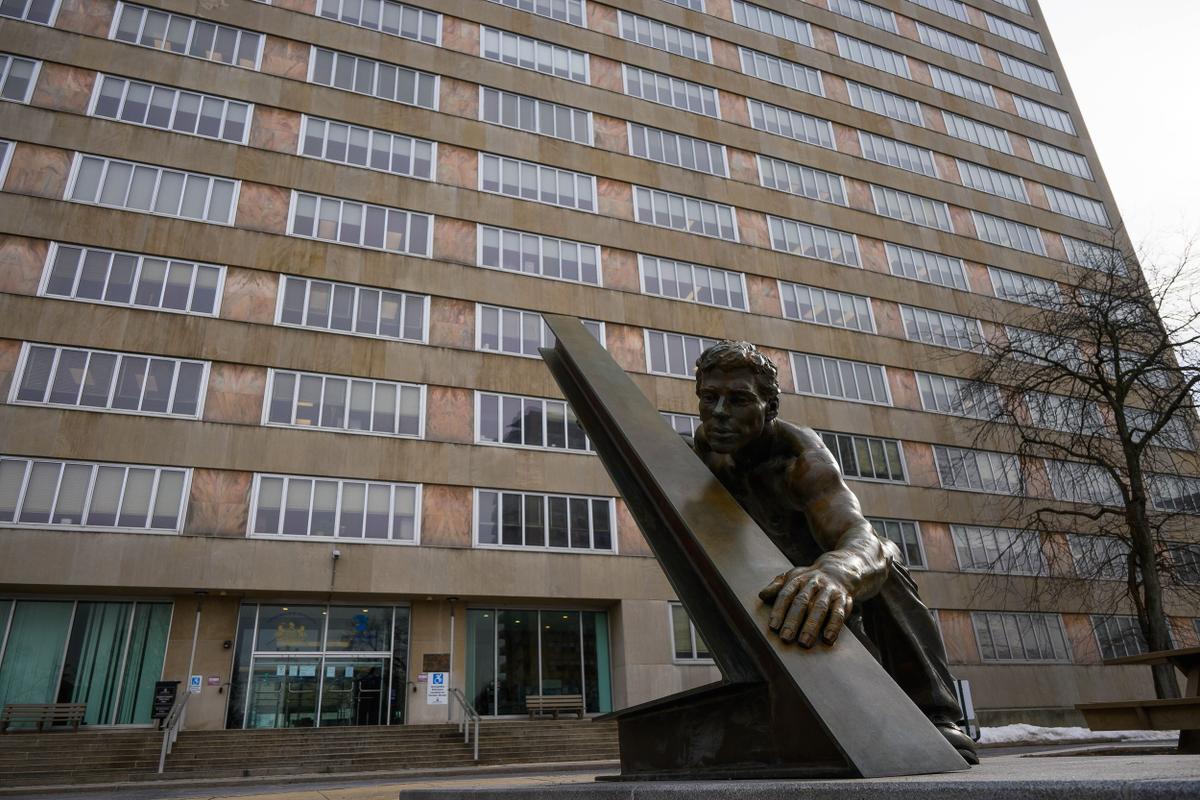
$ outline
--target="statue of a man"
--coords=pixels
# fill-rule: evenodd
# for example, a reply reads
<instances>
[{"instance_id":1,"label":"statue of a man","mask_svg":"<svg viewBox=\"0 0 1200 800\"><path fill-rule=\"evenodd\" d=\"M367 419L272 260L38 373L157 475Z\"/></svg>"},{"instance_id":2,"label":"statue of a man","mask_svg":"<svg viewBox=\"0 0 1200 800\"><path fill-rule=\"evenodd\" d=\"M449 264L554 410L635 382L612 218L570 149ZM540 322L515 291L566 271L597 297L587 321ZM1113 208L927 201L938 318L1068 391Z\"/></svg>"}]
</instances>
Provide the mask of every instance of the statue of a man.
<instances>
[{"instance_id":1,"label":"statue of a man","mask_svg":"<svg viewBox=\"0 0 1200 800\"><path fill-rule=\"evenodd\" d=\"M948 669L944 647L931 613L918 598L916 586L901 562L898 546L876 534L861 512L857 499L846 485L834 457L814 430L778 420L779 391L776 366L750 343L724 341L703 352L696 363L696 386L701 422L692 444L697 454L796 567L776 577L759 593L764 602L773 603L768 626L783 639L810 648L820 640L831 645L846 626L853 631L921 710L969 763L978 764L974 743L956 724L962 716Z\"/></svg>"}]
</instances>

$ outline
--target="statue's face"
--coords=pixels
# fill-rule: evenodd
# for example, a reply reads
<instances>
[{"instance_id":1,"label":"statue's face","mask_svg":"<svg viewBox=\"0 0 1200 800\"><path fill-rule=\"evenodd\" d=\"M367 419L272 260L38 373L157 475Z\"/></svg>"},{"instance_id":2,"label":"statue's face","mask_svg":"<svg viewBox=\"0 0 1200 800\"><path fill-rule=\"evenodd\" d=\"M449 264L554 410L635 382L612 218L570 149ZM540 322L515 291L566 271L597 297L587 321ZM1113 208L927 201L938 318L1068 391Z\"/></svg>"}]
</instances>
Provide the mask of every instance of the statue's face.
<instances>
[{"instance_id":1,"label":"statue's face","mask_svg":"<svg viewBox=\"0 0 1200 800\"><path fill-rule=\"evenodd\" d=\"M754 376L749 367L728 371L713 369L702 375L697 388L700 415L709 449L719 453L733 453L753 442L761 435L767 422L775 414L773 404L763 399L759 394Z\"/></svg>"}]
</instances>

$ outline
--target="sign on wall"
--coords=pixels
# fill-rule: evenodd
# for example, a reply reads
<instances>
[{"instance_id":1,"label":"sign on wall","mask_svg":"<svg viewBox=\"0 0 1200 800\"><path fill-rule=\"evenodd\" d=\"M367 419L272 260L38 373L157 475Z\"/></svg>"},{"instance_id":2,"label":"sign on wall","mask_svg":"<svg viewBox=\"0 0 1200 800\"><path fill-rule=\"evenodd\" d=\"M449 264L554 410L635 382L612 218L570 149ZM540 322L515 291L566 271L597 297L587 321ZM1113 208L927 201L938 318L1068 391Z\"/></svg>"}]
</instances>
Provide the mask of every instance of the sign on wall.
<instances>
[{"instance_id":1,"label":"sign on wall","mask_svg":"<svg viewBox=\"0 0 1200 800\"><path fill-rule=\"evenodd\" d=\"M188 692L192 694L197 694L201 693L203 679L203 675L191 675L189 683Z\"/></svg>"},{"instance_id":2,"label":"sign on wall","mask_svg":"<svg viewBox=\"0 0 1200 800\"><path fill-rule=\"evenodd\" d=\"M427 691L427 704L432 705L440 705L448 703L448 672L432 672L428 674Z\"/></svg>"}]
</instances>

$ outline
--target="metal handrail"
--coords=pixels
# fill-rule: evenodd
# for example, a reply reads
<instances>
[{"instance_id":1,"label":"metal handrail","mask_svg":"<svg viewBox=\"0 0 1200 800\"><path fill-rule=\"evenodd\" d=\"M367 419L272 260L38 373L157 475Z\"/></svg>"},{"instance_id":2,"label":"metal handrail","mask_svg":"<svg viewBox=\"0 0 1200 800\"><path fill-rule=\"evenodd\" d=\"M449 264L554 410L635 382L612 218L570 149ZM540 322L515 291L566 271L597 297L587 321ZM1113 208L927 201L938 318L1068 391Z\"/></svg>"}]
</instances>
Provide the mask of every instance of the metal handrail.
<instances>
[{"instance_id":1,"label":"metal handrail","mask_svg":"<svg viewBox=\"0 0 1200 800\"><path fill-rule=\"evenodd\" d=\"M459 731L464 733L464 744L470 744L472 740L471 733L471 725L474 724L474 760L479 761L479 726L481 718L479 714L467 700L460 690L456 688L449 688L449 695L463 711L463 718L459 724Z\"/></svg>"},{"instance_id":2,"label":"metal handrail","mask_svg":"<svg viewBox=\"0 0 1200 800\"><path fill-rule=\"evenodd\" d=\"M160 758L157 773L163 774L165 766L165 759L172 749L183 721L184 711L191 694L187 693L173 705L167 716L163 721L163 729L164 735L160 753Z\"/></svg>"}]
</instances>

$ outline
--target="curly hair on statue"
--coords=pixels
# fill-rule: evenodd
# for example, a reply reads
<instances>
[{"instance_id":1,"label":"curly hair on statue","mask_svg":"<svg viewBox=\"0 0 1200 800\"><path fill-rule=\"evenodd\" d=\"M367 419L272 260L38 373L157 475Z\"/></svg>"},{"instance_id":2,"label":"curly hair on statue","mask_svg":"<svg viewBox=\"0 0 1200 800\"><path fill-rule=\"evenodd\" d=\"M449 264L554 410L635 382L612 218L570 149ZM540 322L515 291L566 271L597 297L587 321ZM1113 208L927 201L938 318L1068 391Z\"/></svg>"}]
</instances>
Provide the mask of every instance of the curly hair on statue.
<instances>
[{"instance_id":1,"label":"curly hair on statue","mask_svg":"<svg viewBox=\"0 0 1200 800\"><path fill-rule=\"evenodd\" d=\"M713 370L728 371L746 368L754 375L757 388L764 401L777 400L779 395L778 370L772 361L761 353L754 344L744 341L723 340L705 350L695 362L695 374L698 386L703 375Z\"/></svg>"}]
</instances>

